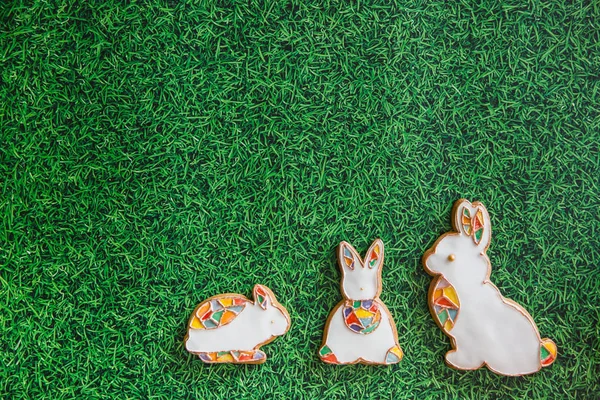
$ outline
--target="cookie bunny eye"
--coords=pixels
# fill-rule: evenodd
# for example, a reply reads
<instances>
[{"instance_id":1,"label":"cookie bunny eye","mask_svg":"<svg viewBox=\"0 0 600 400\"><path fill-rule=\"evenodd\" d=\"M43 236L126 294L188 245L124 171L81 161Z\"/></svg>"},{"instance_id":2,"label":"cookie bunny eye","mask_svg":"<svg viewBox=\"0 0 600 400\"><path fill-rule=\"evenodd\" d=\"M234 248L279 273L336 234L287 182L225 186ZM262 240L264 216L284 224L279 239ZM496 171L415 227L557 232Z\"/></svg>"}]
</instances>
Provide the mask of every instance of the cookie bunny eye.
<instances>
[{"instance_id":1,"label":"cookie bunny eye","mask_svg":"<svg viewBox=\"0 0 600 400\"><path fill-rule=\"evenodd\" d=\"M456 260L456 258L455 254L451 254L447 257L448 261L452 262Z\"/></svg>"}]
</instances>

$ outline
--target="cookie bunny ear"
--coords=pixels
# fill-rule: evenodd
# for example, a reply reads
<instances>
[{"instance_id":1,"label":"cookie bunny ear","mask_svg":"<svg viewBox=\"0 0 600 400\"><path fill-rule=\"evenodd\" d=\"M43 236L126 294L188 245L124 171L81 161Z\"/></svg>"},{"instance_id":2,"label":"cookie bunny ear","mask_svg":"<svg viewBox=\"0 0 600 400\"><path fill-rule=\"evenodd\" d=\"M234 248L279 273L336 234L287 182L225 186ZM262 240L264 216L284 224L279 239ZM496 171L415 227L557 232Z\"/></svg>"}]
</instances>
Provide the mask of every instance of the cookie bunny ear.
<instances>
[{"instance_id":1,"label":"cookie bunny ear","mask_svg":"<svg viewBox=\"0 0 600 400\"><path fill-rule=\"evenodd\" d=\"M488 248L491 236L491 222L487 210L483 204L479 202L476 202L472 204L467 200L461 199L456 204L454 214L455 214L454 227L459 233L472 237L473 242L479 247L483 249Z\"/></svg>"},{"instance_id":2,"label":"cookie bunny ear","mask_svg":"<svg viewBox=\"0 0 600 400\"><path fill-rule=\"evenodd\" d=\"M271 291L265 287L259 284L255 284L253 291L254 300L256 304L260 305L261 308L266 310L268 306L273 303L273 295Z\"/></svg>"},{"instance_id":3,"label":"cookie bunny ear","mask_svg":"<svg viewBox=\"0 0 600 400\"><path fill-rule=\"evenodd\" d=\"M384 252L384 248L383 243L381 239L376 239L372 244L366 254L364 264L365 268L378 269L382 267L383 263Z\"/></svg>"},{"instance_id":4,"label":"cookie bunny ear","mask_svg":"<svg viewBox=\"0 0 600 400\"><path fill-rule=\"evenodd\" d=\"M352 245L344 241L339 244L338 255L339 263L342 269L355 270L353 269L362 267L362 261L360 257Z\"/></svg>"}]
</instances>

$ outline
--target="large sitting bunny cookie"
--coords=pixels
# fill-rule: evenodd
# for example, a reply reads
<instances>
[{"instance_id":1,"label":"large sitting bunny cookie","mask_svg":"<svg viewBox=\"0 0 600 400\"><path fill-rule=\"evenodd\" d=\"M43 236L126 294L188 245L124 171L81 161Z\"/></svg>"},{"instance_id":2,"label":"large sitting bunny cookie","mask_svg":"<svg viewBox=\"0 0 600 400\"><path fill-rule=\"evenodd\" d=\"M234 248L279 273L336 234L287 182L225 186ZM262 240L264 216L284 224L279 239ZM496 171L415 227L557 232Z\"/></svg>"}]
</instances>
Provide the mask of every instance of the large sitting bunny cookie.
<instances>
[{"instance_id":1,"label":"large sitting bunny cookie","mask_svg":"<svg viewBox=\"0 0 600 400\"><path fill-rule=\"evenodd\" d=\"M423 256L423 264L427 272L438 277L431 284L428 296L430 310L437 323L452 340L453 349L446 354L446 362L452 367L465 370L473 370L485 365L495 373L513 376L531 374L551 364L556 359L557 347L552 340L540 337L537 327L528 312L518 304L502 296L498 288L490 281L491 265L486 253L491 237L491 225L489 215L483 204L476 202L472 204L468 200L461 199L455 203L453 210L453 226L455 231L443 234Z\"/></svg>"},{"instance_id":2,"label":"large sitting bunny cookie","mask_svg":"<svg viewBox=\"0 0 600 400\"><path fill-rule=\"evenodd\" d=\"M325 333L322 346L319 352L319 356L324 362L334 364L392 364L397 363L402 359L403 354L398 342L395 324L389 311L379 298L382 289L381 278L381 270L383 265L384 251L383 242L377 238L368 250L364 261L350 244L343 242L339 245L338 259L340 269L342 273L341 292L344 298L331 312L325 328Z\"/></svg>"},{"instance_id":3,"label":"large sitting bunny cookie","mask_svg":"<svg viewBox=\"0 0 600 400\"><path fill-rule=\"evenodd\" d=\"M254 285L254 302L239 294L223 294L211 297L196 307L190 318L188 325L188 332L185 338L185 346L188 351L199 356L201 360L207 363L237 363L256 364L265 363L267 356L259 347L286 333L290 326L290 318L286 309L276 301L274 294L270 289L262 285Z\"/></svg>"}]
</instances>

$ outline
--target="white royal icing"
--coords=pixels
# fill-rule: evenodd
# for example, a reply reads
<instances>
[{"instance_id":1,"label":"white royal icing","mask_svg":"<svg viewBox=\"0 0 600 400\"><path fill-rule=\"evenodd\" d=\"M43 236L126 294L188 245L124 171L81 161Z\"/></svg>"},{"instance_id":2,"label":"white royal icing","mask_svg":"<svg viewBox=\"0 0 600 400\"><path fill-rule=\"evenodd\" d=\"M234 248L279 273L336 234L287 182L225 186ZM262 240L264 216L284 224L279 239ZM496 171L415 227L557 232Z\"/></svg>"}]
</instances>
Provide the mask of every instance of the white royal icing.
<instances>
[{"instance_id":1,"label":"white royal icing","mask_svg":"<svg viewBox=\"0 0 600 400\"><path fill-rule=\"evenodd\" d=\"M541 339L536 326L526 310L517 304L503 298L498 288L489 281L489 260L485 252L491 237L491 223L487 210L480 204L473 205L464 199L455 209L455 227L458 233L449 233L436 243L434 249L424 261L426 267L430 272L442 275L455 289L460 303L460 307L453 327L448 333L455 339L455 350L447 352L446 359L451 366L460 369L476 369L486 364L492 370L498 373L508 375L521 375L536 372L541 368L540 357ZM470 215L475 216L479 210L483 219L483 233L477 245L472 232L468 235L463 227L463 208L467 208Z\"/></svg>"},{"instance_id":2,"label":"white royal icing","mask_svg":"<svg viewBox=\"0 0 600 400\"><path fill-rule=\"evenodd\" d=\"M387 352L393 347L397 345L397 338L393 329L387 312L383 308L381 311L381 321L379 327L374 331L367 335L362 335L352 331L346 326L342 312L343 308L343 303L333 311L328 330L326 346L327 344L335 355L339 363L353 363L360 359L368 362L385 364Z\"/></svg>"}]
</instances>

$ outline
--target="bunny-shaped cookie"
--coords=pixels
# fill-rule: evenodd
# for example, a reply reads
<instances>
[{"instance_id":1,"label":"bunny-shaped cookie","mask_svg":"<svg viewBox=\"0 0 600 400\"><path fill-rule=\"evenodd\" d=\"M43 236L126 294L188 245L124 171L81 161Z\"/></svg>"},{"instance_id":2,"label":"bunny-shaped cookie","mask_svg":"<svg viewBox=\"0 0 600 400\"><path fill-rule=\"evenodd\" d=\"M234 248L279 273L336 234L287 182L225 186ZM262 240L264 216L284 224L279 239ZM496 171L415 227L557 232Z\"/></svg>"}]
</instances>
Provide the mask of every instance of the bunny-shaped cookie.
<instances>
[{"instance_id":1,"label":"bunny-shaped cookie","mask_svg":"<svg viewBox=\"0 0 600 400\"><path fill-rule=\"evenodd\" d=\"M255 285L253 292L254 296L254 302L239 294L223 294L211 297L196 307L188 323L188 333L185 339L186 350L199 356L201 360L207 363L237 363L258 364L266 361L266 354L258 348L263 345L286 333L290 325L290 318L286 309L276 301L275 296L270 289L262 285Z\"/></svg>"},{"instance_id":2,"label":"bunny-shaped cookie","mask_svg":"<svg viewBox=\"0 0 600 400\"><path fill-rule=\"evenodd\" d=\"M393 364L402 360L403 354L398 342L395 324L389 311L379 298L382 289L381 278L381 270L383 265L384 251L383 242L377 238L368 250L364 261L350 244L343 242L339 245L338 256L339 266L342 273L341 292L344 298L331 312L325 328L325 333L322 346L319 352L320 358L325 362L333 364L352 364L356 363L373 364Z\"/></svg>"},{"instance_id":3,"label":"bunny-shaped cookie","mask_svg":"<svg viewBox=\"0 0 600 400\"><path fill-rule=\"evenodd\" d=\"M497 287L490 281L491 265L486 253L491 237L491 224L488 212L483 204L462 199L455 203L453 210L454 218L453 222L454 232L443 234L423 256L423 264L427 272L439 277L431 283L428 297L431 313L438 324L453 341L453 349L446 354L446 361L451 367L467 370L477 369L485 365L495 373L514 376L534 373L551 364L556 357L557 348L552 340L541 338L533 320L526 310L516 303L503 297Z\"/></svg>"}]
</instances>

